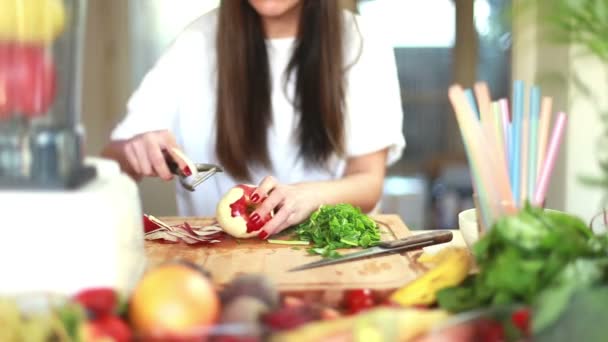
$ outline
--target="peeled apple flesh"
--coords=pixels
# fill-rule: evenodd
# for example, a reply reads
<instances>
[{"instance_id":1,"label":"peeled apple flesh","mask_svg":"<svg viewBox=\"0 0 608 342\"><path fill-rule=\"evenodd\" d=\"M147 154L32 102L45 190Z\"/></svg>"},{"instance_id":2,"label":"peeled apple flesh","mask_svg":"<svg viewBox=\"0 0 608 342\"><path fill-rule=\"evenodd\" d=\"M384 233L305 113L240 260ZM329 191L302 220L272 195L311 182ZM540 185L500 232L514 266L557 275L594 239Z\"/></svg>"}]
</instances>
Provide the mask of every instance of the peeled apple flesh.
<instances>
[{"instance_id":1,"label":"peeled apple flesh","mask_svg":"<svg viewBox=\"0 0 608 342\"><path fill-rule=\"evenodd\" d=\"M229 190L222 198L218 204L216 212L217 221L225 232L230 235L237 238L249 238L257 236L264 224L272 218L272 213L254 222L250 217L253 212L264 199L260 200L257 204L252 202L251 197L256 188L250 185L240 184Z\"/></svg>"},{"instance_id":2,"label":"peeled apple flesh","mask_svg":"<svg viewBox=\"0 0 608 342\"><path fill-rule=\"evenodd\" d=\"M50 43L56 39L62 32L65 26L66 15L63 0L0 0L0 41L6 41L24 43Z\"/></svg>"}]
</instances>

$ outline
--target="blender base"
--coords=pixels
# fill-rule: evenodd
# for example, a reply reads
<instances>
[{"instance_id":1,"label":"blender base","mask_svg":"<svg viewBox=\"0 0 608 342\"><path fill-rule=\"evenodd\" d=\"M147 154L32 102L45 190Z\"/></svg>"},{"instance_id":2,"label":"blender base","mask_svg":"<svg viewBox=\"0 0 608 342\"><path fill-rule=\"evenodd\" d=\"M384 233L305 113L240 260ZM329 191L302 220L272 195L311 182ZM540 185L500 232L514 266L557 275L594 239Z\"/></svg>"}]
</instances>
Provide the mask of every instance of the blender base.
<instances>
[{"instance_id":1,"label":"blender base","mask_svg":"<svg viewBox=\"0 0 608 342\"><path fill-rule=\"evenodd\" d=\"M83 152L82 147L83 135L80 131L64 125L51 125L33 124L22 117L16 117L0 126L0 191L7 190L39 190L56 191L77 190L96 178L96 167L83 163L82 156Z\"/></svg>"},{"instance_id":2,"label":"blender base","mask_svg":"<svg viewBox=\"0 0 608 342\"><path fill-rule=\"evenodd\" d=\"M115 162L101 159L88 159L84 163L94 169L97 176L82 187L69 191L48 191L40 190L0 191L0 202L2 227L0 239L3 243L0 249L0 267L2 274L0 285L0 295L16 295L38 293L50 293L64 295L71 295L85 288L98 287L111 287L125 294L131 291L145 270L146 262L144 247L142 212L137 185L127 176L122 173Z\"/></svg>"},{"instance_id":3,"label":"blender base","mask_svg":"<svg viewBox=\"0 0 608 342\"><path fill-rule=\"evenodd\" d=\"M4 178L0 178L0 191L12 189L25 190L53 190L64 191L75 190L87 184L87 183L95 180L97 170L93 167L88 166L84 166L74 171L72 176L62 179L57 178L55 179L38 181L30 179L12 179L8 180Z\"/></svg>"}]
</instances>

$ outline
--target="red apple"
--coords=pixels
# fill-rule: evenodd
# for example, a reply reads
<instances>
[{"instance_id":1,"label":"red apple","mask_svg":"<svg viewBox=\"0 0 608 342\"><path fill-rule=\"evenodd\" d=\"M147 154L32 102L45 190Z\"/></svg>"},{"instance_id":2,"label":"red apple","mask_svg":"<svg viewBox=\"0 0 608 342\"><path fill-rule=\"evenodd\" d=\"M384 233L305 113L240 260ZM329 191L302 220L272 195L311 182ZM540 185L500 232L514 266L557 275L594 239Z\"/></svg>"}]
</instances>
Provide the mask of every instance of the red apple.
<instances>
[{"instance_id":1,"label":"red apple","mask_svg":"<svg viewBox=\"0 0 608 342\"><path fill-rule=\"evenodd\" d=\"M90 288L79 292L74 296L74 300L82 305L83 307L97 318L113 314L117 310L119 302L118 295L114 289L108 288Z\"/></svg>"},{"instance_id":2,"label":"red apple","mask_svg":"<svg viewBox=\"0 0 608 342\"><path fill-rule=\"evenodd\" d=\"M82 341L93 342L105 342L109 341L118 342L128 342L132 340L132 333L128 325L122 320L115 316L109 315L85 323L82 327L81 335Z\"/></svg>"},{"instance_id":3,"label":"red apple","mask_svg":"<svg viewBox=\"0 0 608 342\"><path fill-rule=\"evenodd\" d=\"M263 202L263 198L254 203L251 198L251 196L257 187L250 185L241 184L234 187L227 192L219 202L217 207L216 214L218 222L225 232L234 237L239 238L250 238L258 235L261 228L272 218L272 214L269 214L256 220L252 220L252 212Z\"/></svg>"},{"instance_id":4,"label":"red apple","mask_svg":"<svg viewBox=\"0 0 608 342\"><path fill-rule=\"evenodd\" d=\"M53 102L56 91L56 70L50 55L43 46L4 43L0 43L0 120L13 114L24 115L28 117L35 117L43 115L48 111Z\"/></svg>"}]
</instances>

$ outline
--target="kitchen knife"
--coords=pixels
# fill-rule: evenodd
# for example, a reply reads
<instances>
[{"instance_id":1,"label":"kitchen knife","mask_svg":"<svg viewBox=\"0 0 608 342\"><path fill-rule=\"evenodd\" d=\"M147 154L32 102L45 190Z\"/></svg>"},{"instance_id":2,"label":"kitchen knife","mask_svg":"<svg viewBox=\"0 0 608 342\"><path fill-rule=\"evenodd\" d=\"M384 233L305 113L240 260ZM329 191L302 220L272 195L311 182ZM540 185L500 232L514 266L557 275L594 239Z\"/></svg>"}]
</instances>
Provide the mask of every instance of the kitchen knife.
<instances>
[{"instance_id":1,"label":"kitchen knife","mask_svg":"<svg viewBox=\"0 0 608 342\"><path fill-rule=\"evenodd\" d=\"M289 272L293 272L347 262L364 258L374 257L376 256L413 250L433 245L449 242L453 239L453 235L451 231L437 231L410 236L399 240L385 241L381 242L376 246L365 249L361 251L348 254L332 259L326 259L302 265L288 270Z\"/></svg>"}]
</instances>

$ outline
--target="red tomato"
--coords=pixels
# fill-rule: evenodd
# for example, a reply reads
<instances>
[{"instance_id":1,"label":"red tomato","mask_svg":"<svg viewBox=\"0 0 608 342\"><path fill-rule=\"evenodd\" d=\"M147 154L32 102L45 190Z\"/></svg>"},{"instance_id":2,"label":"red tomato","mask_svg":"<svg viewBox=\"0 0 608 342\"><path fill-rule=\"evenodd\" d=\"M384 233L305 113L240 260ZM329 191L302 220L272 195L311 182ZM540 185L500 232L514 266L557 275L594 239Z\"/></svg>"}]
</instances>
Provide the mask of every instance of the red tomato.
<instances>
[{"instance_id":1,"label":"red tomato","mask_svg":"<svg viewBox=\"0 0 608 342\"><path fill-rule=\"evenodd\" d=\"M49 110L55 96L56 88L56 69L52 62L51 57L42 46L1 43L0 48L0 119L16 114L31 117L41 116Z\"/></svg>"},{"instance_id":2,"label":"red tomato","mask_svg":"<svg viewBox=\"0 0 608 342\"><path fill-rule=\"evenodd\" d=\"M366 310L375 306L375 301L372 292L368 289L358 289L356 290L352 290L346 291L344 299L345 299L345 305L348 313L353 314Z\"/></svg>"},{"instance_id":3,"label":"red tomato","mask_svg":"<svg viewBox=\"0 0 608 342\"><path fill-rule=\"evenodd\" d=\"M522 333L527 336L530 332L530 313L529 309L525 308L516 311L512 314L511 318L514 325L521 330Z\"/></svg>"}]
</instances>

